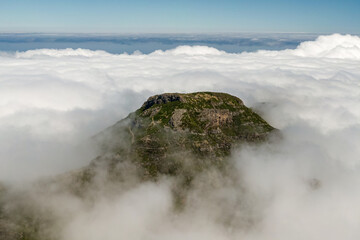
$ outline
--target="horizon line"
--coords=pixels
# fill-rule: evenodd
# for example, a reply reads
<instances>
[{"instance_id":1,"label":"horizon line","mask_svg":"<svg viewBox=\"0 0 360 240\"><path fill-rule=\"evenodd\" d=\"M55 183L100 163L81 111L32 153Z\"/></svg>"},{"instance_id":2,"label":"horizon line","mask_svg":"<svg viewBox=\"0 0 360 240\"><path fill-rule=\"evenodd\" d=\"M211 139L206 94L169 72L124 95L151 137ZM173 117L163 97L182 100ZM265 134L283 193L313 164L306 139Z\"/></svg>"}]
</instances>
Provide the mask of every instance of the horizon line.
<instances>
[{"instance_id":1,"label":"horizon line","mask_svg":"<svg viewBox=\"0 0 360 240\"><path fill-rule=\"evenodd\" d=\"M190 34L202 35L233 34L303 34L320 35L324 34L329 35L333 34L352 35L360 35L360 33L333 32L281 32L271 31L267 32L265 31L261 32L255 31L254 32L248 31L237 31L215 32L55 32L33 31L0 31L0 34L37 34L42 35L40 34L47 35L87 35L85 34L92 35L192 35Z\"/></svg>"}]
</instances>

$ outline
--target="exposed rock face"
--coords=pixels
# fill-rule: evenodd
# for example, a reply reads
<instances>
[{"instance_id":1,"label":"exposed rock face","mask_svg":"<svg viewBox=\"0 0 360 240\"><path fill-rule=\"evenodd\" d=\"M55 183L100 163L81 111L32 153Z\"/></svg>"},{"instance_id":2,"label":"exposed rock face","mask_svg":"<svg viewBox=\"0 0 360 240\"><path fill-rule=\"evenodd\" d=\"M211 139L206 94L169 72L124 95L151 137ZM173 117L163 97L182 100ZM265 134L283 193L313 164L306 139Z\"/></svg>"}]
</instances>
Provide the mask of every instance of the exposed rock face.
<instances>
[{"instance_id":1,"label":"exposed rock face","mask_svg":"<svg viewBox=\"0 0 360 240\"><path fill-rule=\"evenodd\" d=\"M143 104L142 108L145 110L151 107L155 104L165 104L169 102L180 101L180 102L184 102L184 100L181 96L180 94L174 93L164 93L166 94L156 95L151 97Z\"/></svg>"},{"instance_id":2,"label":"exposed rock face","mask_svg":"<svg viewBox=\"0 0 360 240\"><path fill-rule=\"evenodd\" d=\"M203 168L208 165L221 165L230 152L232 146L244 142L256 142L263 141L275 129L245 105L239 98L223 93L199 92L187 94L170 93L152 96L135 112L97 136L97 139L103 144L103 156L113 153L120 157L120 161L127 160L134 162L143 169L144 176L155 177L159 174L183 174L186 170L188 159L193 159L192 168ZM93 164L105 158L100 156ZM114 165L118 160L112 160Z\"/></svg>"},{"instance_id":3,"label":"exposed rock face","mask_svg":"<svg viewBox=\"0 0 360 240\"><path fill-rule=\"evenodd\" d=\"M187 110L185 109L175 109L173 114L172 115L169 123L171 127L175 129L176 130L181 130L182 128L182 119L185 112L186 114Z\"/></svg>"},{"instance_id":4,"label":"exposed rock face","mask_svg":"<svg viewBox=\"0 0 360 240\"><path fill-rule=\"evenodd\" d=\"M226 125L231 124L233 120L233 116L232 112L229 111L229 109L205 109L201 111L200 118L201 121L206 121L208 122L205 128L219 128L222 126Z\"/></svg>"}]
</instances>

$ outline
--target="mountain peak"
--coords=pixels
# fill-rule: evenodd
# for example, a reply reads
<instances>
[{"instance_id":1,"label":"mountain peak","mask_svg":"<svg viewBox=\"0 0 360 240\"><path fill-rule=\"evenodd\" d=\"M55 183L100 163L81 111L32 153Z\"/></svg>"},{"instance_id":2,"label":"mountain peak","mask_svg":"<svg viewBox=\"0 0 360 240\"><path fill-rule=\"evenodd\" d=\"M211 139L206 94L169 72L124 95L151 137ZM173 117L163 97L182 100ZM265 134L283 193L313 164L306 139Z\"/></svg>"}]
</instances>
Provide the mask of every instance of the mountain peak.
<instances>
[{"instance_id":1,"label":"mountain peak","mask_svg":"<svg viewBox=\"0 0 360 240\"><path fill-rule=\"evenodd\" d=\"M198 92L194 93L166 93L150 97L139 109L114 125L98 136L103 147L103 156L109 156L109 152L121 159L127 159L142 167L145 175L154 177L160 174L177 174L184 171L184 159L193 159L199 163L207 165L222 162L231 152L232 146L246 142L261 142L275 129L244 104L239 98L225 93L209 92ZM99 157L97 161L103 158Z\"/></svg>"}]
</instances>

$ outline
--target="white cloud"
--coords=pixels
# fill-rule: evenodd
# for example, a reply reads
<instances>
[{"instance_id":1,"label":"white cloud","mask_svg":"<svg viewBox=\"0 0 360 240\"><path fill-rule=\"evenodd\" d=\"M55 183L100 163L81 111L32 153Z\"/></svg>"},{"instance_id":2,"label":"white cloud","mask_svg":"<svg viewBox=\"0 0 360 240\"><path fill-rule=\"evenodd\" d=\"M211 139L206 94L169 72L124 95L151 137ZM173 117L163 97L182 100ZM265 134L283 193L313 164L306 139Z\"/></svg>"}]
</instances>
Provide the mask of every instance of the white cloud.
<instances>
[{"instance_id":1,"label":"white cloud","mask_svg":"<svg viewBox=\"0 0 360 240\"><path fill-rule=\"evenodd\" d=\"M360 60L360 37L356 36L334 34L331 39L327 36L321 36L314 42L303 42L294 52L295 55L307 57L321 57L332 58L351 59L355 59Z\"/></svg>"},{"instance_id":2,"label":"white cloud","mask_svg":"<svg viewBox=\"0 0 360 240\"><path fill-rule=\"evenodd\" d=\"M192 56L199 55L218 55L227 54L223 51L220 51L215 48L211 47L203 46L180 46L174 49L164 51L160 50L154 51L156 52L151 53L151 55L171 55L175 56L180 55L188 55Z\"/></svg>"},{"instance_id":3,"label":"white cloud","mask_svg":"<svg viewBox=\"0 0 360 240\"><path fill-rule=\"evenodd\" d=\"M86 139L125 116L140 106L148 96L164 92L223 91L239 96L248 105L255 108L274 126L281 129L284 139L257 147L244 147L234 153L237 168L247 189L248 199L242 200L242 191L238 184L225 185L211 192L194 192L188 208L182 215L175 215L169 210L170 194L166 184L142 185L112 199L105 199L85 211L81 209L64 228L65 238L81 239L101 238L105 232L107 239L117 239L121 236L131 239L142 239L146 236L151 239L301 239L356 239L360 237L359 225L360 137L360 38L355 36L334 34L330 36L321 36L316 41L302 43L296 50L272 51L261 51L254 53L231 54L204 46L182 46L172 50L155 52L148 55L139 53L115 55L100 51L66 49L62 50L46 49L0 54L0 181L24 180L63 171L85 165L95 154L86 147ZM244 230L243 226L248 219L255 217L256 227L251 230ZM315 190L310 187L315 178L319 180L319 188ZM90 232L77 230L83 226L93 226ZM231 227L224 227L223 222L227 216Z\"/></svg>"},{"instance_id":4,"label":"white cloud","mask_svg":"<svg viewBox=\"0 0 360 240\"><path fill-rule=\"evenodd\" d=\"M86 49L74 49L69 48L65 49L45 49L29 50L25 52L16 52L15 57L18 58L31 58L52 57L67 57L71 56L78 57L85 57L106 56L110 56L110 54L104 51L99 50L95 51L90 50Z\"/></svg>"},{"instance_id":5,"label":"white cloud","mask_svg":"<svg viewBox=\"0 0 360 240\"><path fill-rule=\"evenodd\" d=\"M360 60L360 37L357 36L347 35L334 34L330 36L320 36L314 41L309 41L301 43L296 49L292 50L285 50L277 52L275 51L259 51L263 54L269 56L278 57L295 56L311 58L326 58L354 60Z\"/></svg>"}]
</instances>

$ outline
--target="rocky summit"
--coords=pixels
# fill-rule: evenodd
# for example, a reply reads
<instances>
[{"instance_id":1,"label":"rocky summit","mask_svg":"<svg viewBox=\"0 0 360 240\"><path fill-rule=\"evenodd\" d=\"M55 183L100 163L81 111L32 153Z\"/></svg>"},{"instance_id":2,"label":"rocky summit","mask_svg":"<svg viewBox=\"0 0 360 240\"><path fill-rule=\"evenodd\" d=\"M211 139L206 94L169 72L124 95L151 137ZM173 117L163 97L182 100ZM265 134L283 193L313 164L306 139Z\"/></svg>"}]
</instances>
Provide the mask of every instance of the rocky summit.
<instances>
[{"instance_id":1,"label":"rocky summit","mask_svg":"<svg viewBox=\"0 0 360 240\"><path fill-rule=\"evenodd\" d=\"M101 144L102 154L92 162L93 166L105 161L110 162L110 169L115 169L118 162L129 160L137 165L141 170L143 176L152 178L162 174L176 175L190 172L210 166L222 166L232 147L244 143L255 143L265 140L274 128L242 102L239 98L225 93L207 92L197 92L188 94L174 93L168 93L152 96L136 111L96 136L95 139Z\"/></svg>"}]
</instances>

